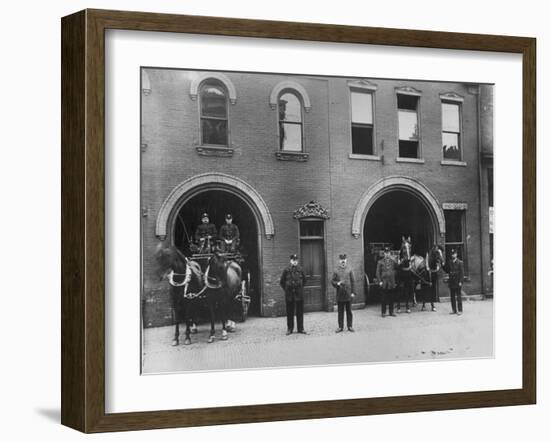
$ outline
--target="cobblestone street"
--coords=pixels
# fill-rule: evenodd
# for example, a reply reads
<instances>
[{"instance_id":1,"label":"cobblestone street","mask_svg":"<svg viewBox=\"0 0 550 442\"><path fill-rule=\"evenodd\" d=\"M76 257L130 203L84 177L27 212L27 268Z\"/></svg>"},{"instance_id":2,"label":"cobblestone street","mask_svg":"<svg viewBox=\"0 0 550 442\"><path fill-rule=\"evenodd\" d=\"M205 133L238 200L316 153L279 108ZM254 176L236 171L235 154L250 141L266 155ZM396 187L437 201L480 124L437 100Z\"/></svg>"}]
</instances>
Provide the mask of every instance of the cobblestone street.
<instances>
[{"instance_id":1,"label":"cobblestone street","mask_svg":"<svg viewBox=\"0 0 550 442\"><path fill-rule=\"evenodd\" d=\"M420 311L420 306L415 306L410 314L401 312L397 317L380 317L380 306L370 306L365 309L353 311L355 333L347 332L336 334L337 314L328 312L305 313L304 324L308 335L294 334L286 336L286 318L250 318L244 323L238 323L236 331L230 334L227 341L220 341L220 325L217 323L217 338L214 343L208 345L209 325L201 323L198 334L191 335L192 345L171 347L174 327L147 328L143 332L143 373L255 368L358 363L489 357L493 356L493 300L475 301L464 301L464 312L462 316L450 315L450 304L443 302L436 305L438 312Z\"/></svg>"}]
</instances>

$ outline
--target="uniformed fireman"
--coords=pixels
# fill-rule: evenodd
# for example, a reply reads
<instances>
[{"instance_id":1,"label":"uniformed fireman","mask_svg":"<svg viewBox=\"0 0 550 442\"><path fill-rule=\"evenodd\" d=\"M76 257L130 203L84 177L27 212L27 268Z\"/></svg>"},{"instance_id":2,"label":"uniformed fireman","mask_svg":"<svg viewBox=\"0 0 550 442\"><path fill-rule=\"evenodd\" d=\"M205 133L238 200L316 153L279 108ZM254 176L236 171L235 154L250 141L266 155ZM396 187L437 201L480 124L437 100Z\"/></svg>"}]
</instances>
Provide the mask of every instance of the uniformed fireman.
<instances>
[{"instance_id":1,"label":"uniformed fireman","mask_svg":"<svg viewBox=\"0 0 550 442\"><path fill-rule=\"evenodd\" d=\"M381 311L382 317L386 317L386 308L389 307L389 312L390 316L396 316L394 313L394 293L396 286L396 282L395 278L397 269L397 262L390 257L390 248L386 247L384 249L384 257L378 261L376 271L376 279L381 288L382 294L382 300Z\"/></svg>"},{"instance_id":2,"label":"uniformed fireman","mask_svg":"<svg viewBox=\"0 0 550 442\"><path fill-rule=\"evenodd\" d=\"M227 214L225 217L225 224L220 228L219 235L222 252L234 252L238 249L240 241L240 234L238 226L235 224L233 224L233 219L231 214Z\"/></svg>"},{"instance_id":3,"label":"uniformed fireman","mask_svg":"<svg viewBox=\"0 0 550 442\"><path fill-rule=\"evenodd\" d=\"M451 249L451 260L445 264L445 270L448 274L448 285L450 292L451 298L452 314L462 315L462 299L461 295L464 276L464 267L463 262L458 257L458 253L456 249ZM456 308L458 303L458 309Z\"/></svg>"},{"instance_id":4,"label":"uniformed fireman","mask_svg":"<svg viewBox=\"0 0 550 442\"><path fill-rule=\"evenodd\" d=\"M285 293L287 320L287 335L292 334L294 329L294 315L296 316L297 328L298 333L307 334L304 329L303 320L303 309L304 305L303 294L303 288L306 282L306 278L305 273L302 268L298 263L298 258L295 253L290 256L290 265L285 268L280 279L280 285L283 289Z\"/></svg>"},{"instance_id":5,"label":"uniformed fireman","mask_svg":"<svg viewBox=\"0 0 550 442\"><path fill-rule=\"evenodd\" d=\"M195 232L195 241L198 247L200 253L210 253L214 247L217 236L217 230L214 224L210 223L209 216L206 212L202 214L201 219L202 223L198 226Z\"/></svg>"},{"instance_id":6,"label":"uniformed fireman","mask_svg":"<svg viewBox=\"0 0 550 442\"><path fill-rule=\"evenodd\" d=\"M339 333L343 331L344 323L344 310L346 314L346 323L349 331L354 333L353 324L353 316L351 308L351 303L355 295L355 280L353 270L347 263L347 254L339 254L339 264L334 270L331 282L333 287L336 289L336 295L338 315L338 327L335 333Z\"/></svg>"}]
</instances>

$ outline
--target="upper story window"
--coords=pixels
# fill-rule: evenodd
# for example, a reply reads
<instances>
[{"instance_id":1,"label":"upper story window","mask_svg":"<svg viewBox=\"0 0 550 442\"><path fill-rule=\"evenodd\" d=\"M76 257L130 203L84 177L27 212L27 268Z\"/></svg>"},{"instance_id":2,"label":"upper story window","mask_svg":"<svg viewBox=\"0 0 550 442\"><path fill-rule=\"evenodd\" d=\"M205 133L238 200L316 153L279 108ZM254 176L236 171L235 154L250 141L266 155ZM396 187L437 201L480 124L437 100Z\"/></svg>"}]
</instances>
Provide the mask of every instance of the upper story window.
<instances>
[{"instance_id":1,"label":"upper story window","mask_svg":"<svg viewBox=\"0 0 550 442\"><path fill-rule=\"evenodd\" d=\"M303 150L303 130L302 105L300 99L292 92L288 91L282 93L279 97L278 102L279 124L279 147L281 151L300 152Z\"/></svg>"},{"instance_id":2,"label":"upper story window","mask_svg":"<svg viewBox=\"0 0 550 442\"><path fill-rule=\"evenodd\" d=\"M399 158L420 158L420 135L418 111L420 97L418 93L400 93L398 90L397 97L399 136Z\"/></svg>"},{"instance_id":3,"label":"upper story window","mask_svg":"<svg viewBox=\"0 0 550 442\"><path fill-rule=\"evenodd\" d=\"M216 81L207 81L201 85L199 94L200 98L200 114L201 136L201 144L206 145L229 146L228 133L228 101L226 88L220 83Z\"/></svg>"},{"instance_id":4,"label":"upper story window","mask_svg":"<svg viewBox=\"0 0 550 442\"><path fill-rule=\"evenodd\" d=\"M442 145L443 159L446 160L462 161L461 130L461 120L460 116L461 112L461 107L460 103L446 101L442 101Z\"/></svg>"},{"instance_id":5,"label":"upper story window","mask_svg":"<svg viewBox=\"0 0 550 442\"><path fill-rule=\"evenodd\" d=\"M351 122L352 144L352 153L362 155L374 155L374 130L373 93L352 89L351 94Z\"/></svg>"}]
</instances>

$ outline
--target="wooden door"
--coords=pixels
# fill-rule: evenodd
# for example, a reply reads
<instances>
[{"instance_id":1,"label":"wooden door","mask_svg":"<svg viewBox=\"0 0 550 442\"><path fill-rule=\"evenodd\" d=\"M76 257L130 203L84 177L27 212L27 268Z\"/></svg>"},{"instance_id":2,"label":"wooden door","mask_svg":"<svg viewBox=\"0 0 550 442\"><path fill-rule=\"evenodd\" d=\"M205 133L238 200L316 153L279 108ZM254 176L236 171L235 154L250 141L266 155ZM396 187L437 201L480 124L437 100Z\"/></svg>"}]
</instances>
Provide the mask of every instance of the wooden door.
<instances>
[{"instance_id":1,"label":"wooden door","mask_svg":"<svg viewBox=\"0 0 550 442\"><path fill-rule=\"evenodd\" d=\"M319 311L323 309L324 305L324 275L325 271L324 248L324 239L301 239L301 258L302 266L306 275L307 281L304 288L304 311Z\"/></svg>"}]
</instances>

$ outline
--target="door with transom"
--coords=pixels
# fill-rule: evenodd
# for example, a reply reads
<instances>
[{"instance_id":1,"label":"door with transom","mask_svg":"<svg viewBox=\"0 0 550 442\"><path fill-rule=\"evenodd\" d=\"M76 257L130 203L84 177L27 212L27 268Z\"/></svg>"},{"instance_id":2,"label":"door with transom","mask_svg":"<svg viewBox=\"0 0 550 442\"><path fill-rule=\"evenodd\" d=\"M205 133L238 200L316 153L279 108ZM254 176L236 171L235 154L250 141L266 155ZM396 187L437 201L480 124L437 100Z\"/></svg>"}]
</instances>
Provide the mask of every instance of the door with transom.
<instances>
[{"instance_id":1,"label":"door with transom","mask_svg":"<svg viewBox=\"0 0 550 442\"><path fill-rule=\"evenodd\" d=\"M323 310L325 294L325 252L324 229L324 221L316 219L304 219L300 221L300 247L301 263L307 279L304 289L304 311L318 311Z\"/></svg>"}]
</instances>

